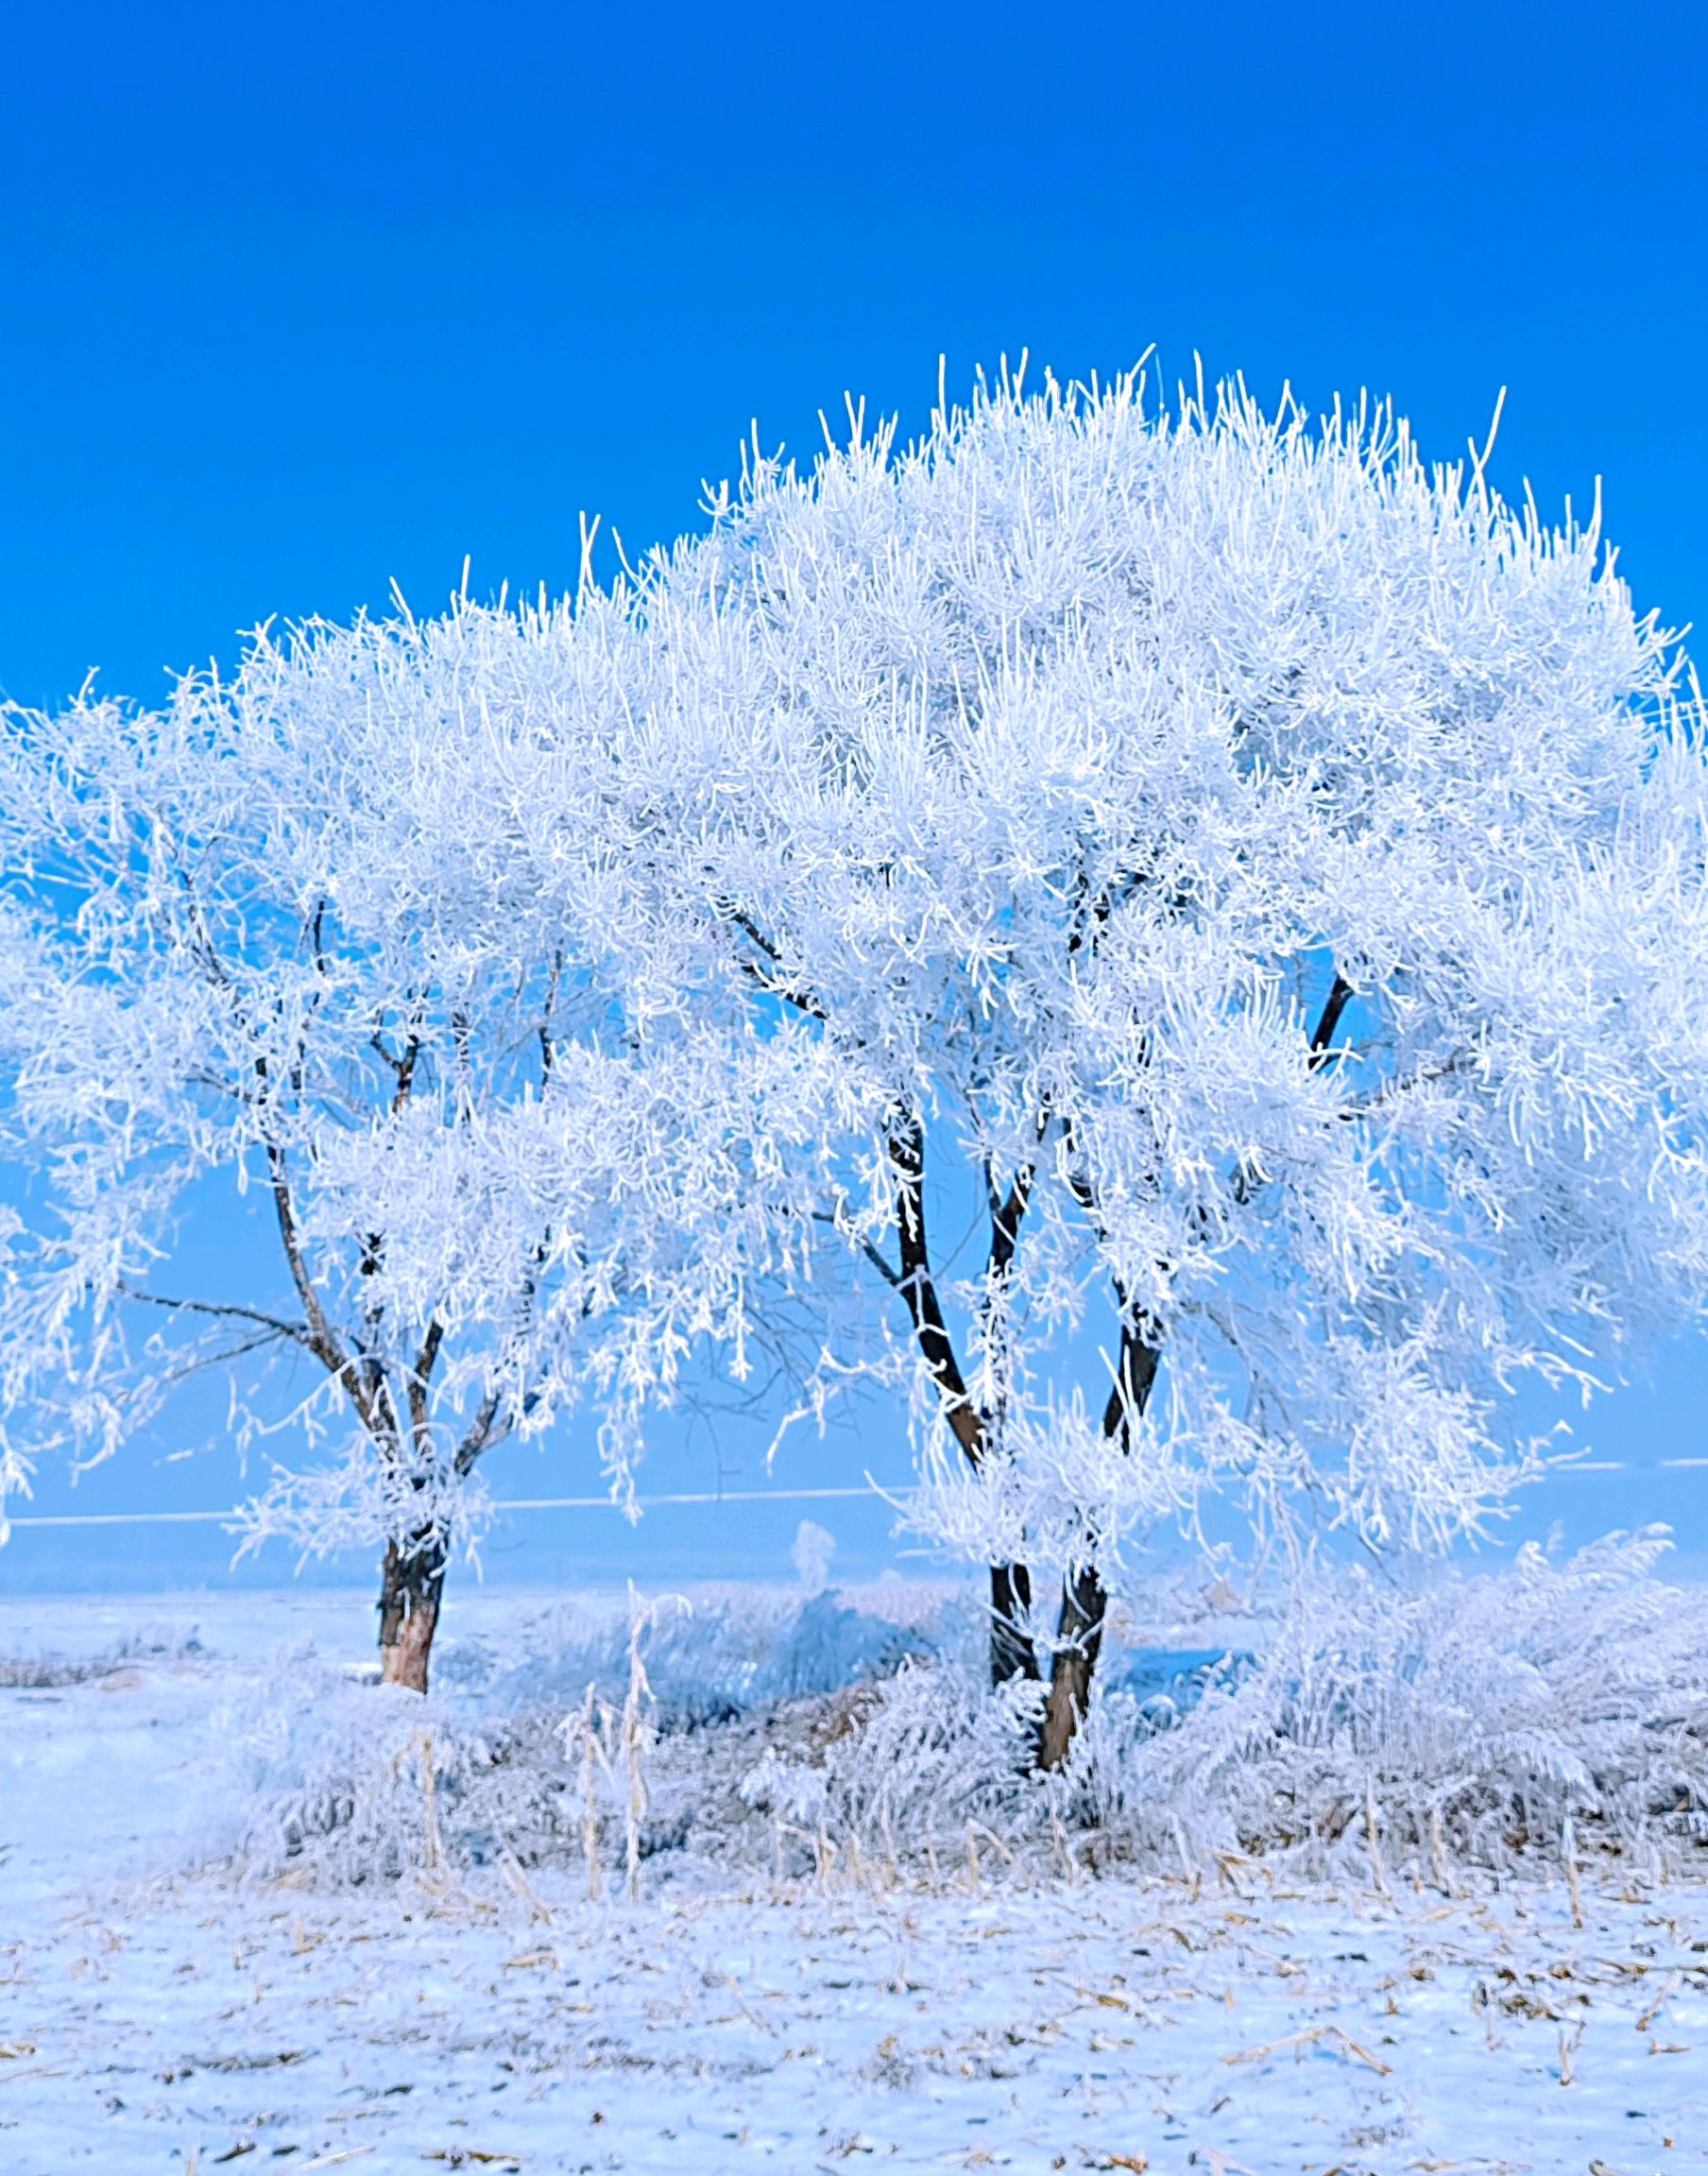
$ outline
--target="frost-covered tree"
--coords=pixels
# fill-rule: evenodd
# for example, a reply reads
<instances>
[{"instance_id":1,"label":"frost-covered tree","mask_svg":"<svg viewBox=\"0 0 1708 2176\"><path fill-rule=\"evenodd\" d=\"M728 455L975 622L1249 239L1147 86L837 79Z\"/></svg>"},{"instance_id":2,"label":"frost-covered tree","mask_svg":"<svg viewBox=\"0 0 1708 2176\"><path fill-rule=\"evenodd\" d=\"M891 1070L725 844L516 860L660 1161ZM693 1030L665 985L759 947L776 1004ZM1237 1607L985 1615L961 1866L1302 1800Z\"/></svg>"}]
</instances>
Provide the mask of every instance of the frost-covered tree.
<instances>
[{"instance_id":1,"label":"frost-covered tree","mask_svg":"<svg viewBox=\"0 0 1708 2176\"><path fill-rule=\"evenodd\" d=\"M836 1267L862 1264L906 1345L929 1460L920 1515L991 1570L993 1676L1049 1677L1040 1752L1058 1765L1088 1701L1109 1593L1131 1540L1220 1489L1286 1530L1306 1511L1378 1547L1435 1544L1476 1524L1527 1462L1511 1394L1528 1379L1588 1385L1633 1331L1699 1307L1708 1266L1708 937L1701 742L1663 631L1635 613L1595 524L1553 529L1499 503L1480 467L1430 471L1386 412L1266 418L1240 393L1150 413L1136 379L1081 395L1004 385L907 447L860 432L804 476L757 458L703 536L559 611L476 611L260 647L232 689L194 681L158 720L87 703L59 722L13 717L7 740L3 1019L16 1070L10 1121L43 1175L10 1250L3 1348L13 1411L59 1388L67 1430L109 1441L124 1424L122 1320L145 1308L305 1355L357 1422L337 1478L285 1482L260 1517L306 1529L353 1504L391 1543L389 1585L425 1611L485 1446L595 1395L620 1482L640 1418L697 1343L726 1344L738 1370L763 1295L821 1304L814 1391L873 1362ZM266 1191L286 1274L282 1301L167 1293L154 1273L175 1203L215 1170ZM1059 1619L1046 1624L1032 1568L1061 1571ZM978 1223L971 1268L943 1230Z\"/></svg>"},{"instance_id":2,"label":"frost-covered tree","mask_svg":"<svg viewBox=\"0 0 1708 2176\"><path fill-rule=\"evenodd\" d=\"M191 677L159 714L87 698L58 718L9 711L0 742L0 1121L26 1184L0 1236L0 1503L49 1446L87 1460L108 1454L197 1368L230 1369L237 1437L288 1443L248 1524L311 1551L376 1541L384 1551L379 1643L386 1677L423 1688L447 1560L480 1520L480 1467L504 1436L541 1434L578 1402L591 1402L619 1494L645 1408L672 1396L689 1355L712 1346L744 1371L754 1283L785 1289L794 1269L787 1218L754 1182L755 1157L780 1155L811 1184L823 1100L790 1035L719 1037L714 1019L632 1019L596 970L611 933L585 944L561 890L548 928L482 837L484 799L504 794L477 721L523 711L551 655L560 814L579 730L589 807L575 835L581 903L598 918L600 765L629 625L592 596L538 620L456 604L445 618L255 640L236 678ZM194 1282L191 1238L232 1189L260 1203L265 1247L237 1245Z\"/></svg>"},{"instance_id":3,"label":"frost-covered tree","mask_svg":"<svg viewBox=\"0 0 1708 2176\"><path fill-rule=\"evenodd\" d=\"M1085 1705L1122 1541L1209 1486L1236 1486L1270 1520L1306 1507L1376 1546L1430 1544L1475 1526L1526 1461L1510 1394L1527 1379L1588 1384L1631 1331L1699 1306L1708 1259L1708 998L1701 741L1661 628L1635 613L1595 522L1554 529L1502 504L1473 463L1430 470L1386 410L1267 418L1238 390L1156 414L1133 379L1084 394L1003 384L908 447L859 428L805 475L756 458L705 537L642 572L647 650L623 723L624 919L654 983L811 1032L838 1108L880 1114L828 1216L889 1288L953 1453L927 1496L938 1528L992 1567L993 1674L1037 1672L1028 1563L1066 1567L1041 1751L1059 1764ZM959 1279L927 1214L936 1170L973 1174L984 1236ZM1110 1308L1101 1374L1084 1375L1093 1304Z\"/></svg>"}]
</instances>

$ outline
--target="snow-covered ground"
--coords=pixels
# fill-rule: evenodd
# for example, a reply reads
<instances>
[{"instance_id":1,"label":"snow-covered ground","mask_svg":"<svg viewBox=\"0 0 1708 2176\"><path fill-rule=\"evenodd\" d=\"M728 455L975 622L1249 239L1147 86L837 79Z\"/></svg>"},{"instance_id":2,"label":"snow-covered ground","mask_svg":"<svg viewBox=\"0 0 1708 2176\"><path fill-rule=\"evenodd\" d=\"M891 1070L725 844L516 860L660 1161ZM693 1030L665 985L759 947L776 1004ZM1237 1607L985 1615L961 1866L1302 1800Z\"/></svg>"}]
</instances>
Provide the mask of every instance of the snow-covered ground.
<instances>
[{"instance_id":1,"label":"snow-covered ground","mask_svg":"<svg viewBox=\"0 0 1708 2176\"><path fill-rule=\"evenodd\" d=\"M185 1873L184 1838L197 1831L217 1717L264 1683L282 1642L312 1630L325 1652L361 1654L365 1614L343 1597L299 1595L156 1609L146 1651L83 1678L0 1689L0 2168L11 2176L261 2167L671 2171L894 2167L1133 2168L1209 2172L1492 2170L1708 2171L1708 1893L1614 1865L1583 1876L1580 1928L1564 1883L1326 1895L1279 1888L1249 1862L1204 1876L1016 1882L995 1850L900 1880L872 1865L732 1894L658 1883L638 1902L587 1903L575 1869L446 1871L345 1894ZM139 1625L135 1606L0 1604L0 1655L98 1656Z\"/></svg>"}]
</instances>

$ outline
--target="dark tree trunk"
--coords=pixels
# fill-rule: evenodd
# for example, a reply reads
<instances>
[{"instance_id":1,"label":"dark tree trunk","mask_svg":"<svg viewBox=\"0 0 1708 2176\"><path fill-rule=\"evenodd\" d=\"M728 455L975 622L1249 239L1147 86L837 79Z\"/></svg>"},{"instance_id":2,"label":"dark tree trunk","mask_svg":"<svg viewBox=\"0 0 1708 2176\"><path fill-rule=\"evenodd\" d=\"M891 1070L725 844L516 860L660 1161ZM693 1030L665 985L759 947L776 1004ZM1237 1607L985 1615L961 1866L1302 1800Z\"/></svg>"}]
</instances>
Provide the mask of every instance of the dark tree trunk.
<instances>
[{"instance_id":1,"label":"dark tree trunk","mask_svg":"<svg viewBox=\"0 0 1708 2176\"><path fill-rule=\"evenodd\" d=\"M925 1135L917 1121L912 1118L891 1129L888 1151L898 1180L897 1204L898 1273L878 1263L908 1306L919 1352L942 1399L944 1417L975 1473L985 1457L987 1416L979 1411L968 1395L932 1276L925 1219ZM989 1671L992 1687L999 1688L1017 1676L1035 1682L1041 1673L1025 1624L1031 1602L1031 1582L1024 1565L990 1567ZM1029 1175L992 1214L991 1276L1006 1276L1030 1185Z\"/></svg>"},{"instance_id":2,"label":"dark tree trunk","mask_svg":"<svg viewBox=\"0 0 1708 2176\"><path fill-rule=\"evenodd\" d=\"M992 1688L999 1688L1016 1677L1036 1683L1041 1676L1034 1648L1024 1625L1032 1598L1030 1575L1024 1565L990 1567L991 1620L989 1637L989 1666Z\"/></svg>"},{"instance_id":3,"label":"dark tree trunk","mask_svg":"<svg viewBox=\"0 0 1708 2176\"><path fill-rule=\"evenodd\" d=\"M1101 1649L1107 1599L1095 1567L1087 1566L1064 1584L1059 1628L1059 1644L1054 1657L1043 1729L1039 1764L1046 1771L1057 1769L1066 1761L1079 1726L1088 1707L1091 1684Z\"/></svg>"},{"instance_id":4,"label":"dark tree trunk","mask_svg":"<svg viewBox=\"0 0 1708 2176\"><path fill-rule=\"evenodd\" d=\"M379 1609L382 1683L401 1685L423 1694L427 1691L432 1643L436 1630L447 1564L447 1550L442 1536L430 1533L413 1536L405 1547L395 1540L388 1543L384 1556Z\"/></svg>"},{"instance_id":5,"label":"dark tree trunk","mask_svg":"<svg viewBox=\"0 0 1708 2176\"><path fill-rule=\"evenodd\" d=\"M1087 1708L1102 1640L1107 1597L1094 1562L1085 1564L1064 1583L1058 1636L1039 1746L1039 1767L1047 1772L1064 1766ZM1122 1317L1119 1369L1103 1415L1103 1435L1130 1451L1134 1431L1148 1407L1161 1359L1161 1343L1153 1325L1128 1315L1128 1296L1117 1281ZM1355 990L1337 968L1310 1040L1308 1062L1314 1071L1335 1061L1334 1038ZM1083 1208L1098 1222L1096 1197L1088 1182L1075 1181L1075 1193ZM1243 1171L1235 1178L1234 1196L1240 1203L1251 1199L1251 1186Z\"/></svg>"},{"instance_id":6,"label":"dark tree trunk","mask_svg":"<svg viewBox=\"0 0 1708 2176\"><path fill-rule=\"evenodd\" d=\"M1048 1772L1065 1764L1078 1729L1088 1708L1091 1686L1102 1646L1107 1598L1094 1563L1075 1569L1065 1584L1038 1764ZM1147 1327L1125 1319L1122 1326L1119 1368L1105 1409L1102 1427L1105 1438L1130 1450L1133 1431L1145 1411L1155 1381L1161 1348Z\"/></svg>"}]
</instances>

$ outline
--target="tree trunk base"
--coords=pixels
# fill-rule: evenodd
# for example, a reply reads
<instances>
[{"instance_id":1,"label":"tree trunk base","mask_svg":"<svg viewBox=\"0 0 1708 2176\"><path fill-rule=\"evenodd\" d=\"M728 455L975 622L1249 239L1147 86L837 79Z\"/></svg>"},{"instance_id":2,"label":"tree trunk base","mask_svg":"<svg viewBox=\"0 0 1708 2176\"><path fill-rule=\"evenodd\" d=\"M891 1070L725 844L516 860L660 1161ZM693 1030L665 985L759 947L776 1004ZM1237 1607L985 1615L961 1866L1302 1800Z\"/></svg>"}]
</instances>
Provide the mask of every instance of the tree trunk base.
<instances>
[{"instance_id":1,"label":"tree trunk base","mask_svg":"<svg viewBox=\"0 0 1708 2176\"><path fill-rule=\"evenodd\" d=\"M428 1535L413 1538L407 1551L394 1540L387 1545L383 1569L379 1636L382 1683L400 1685L424 1694L428 1688L431 1651L437 1623L446 1568L446 1552L442 1539Z\"/></svg>"},{"instance_id":2,"label":"tree trunk base","mask_svg":"<svg viewBox=\"0 0 1708 2176\"><path fill-rule=\"evenodd\" d=\"M1101 1648L1107 1598L1095 1568L1086 1566L1063 1586L1059 1646L1054 1659L1044 1722L1039 1767L1047 1773L1066 1765L1075 1735L1088 1708L1091 1684Z\"/></svg>"}]
</instances>

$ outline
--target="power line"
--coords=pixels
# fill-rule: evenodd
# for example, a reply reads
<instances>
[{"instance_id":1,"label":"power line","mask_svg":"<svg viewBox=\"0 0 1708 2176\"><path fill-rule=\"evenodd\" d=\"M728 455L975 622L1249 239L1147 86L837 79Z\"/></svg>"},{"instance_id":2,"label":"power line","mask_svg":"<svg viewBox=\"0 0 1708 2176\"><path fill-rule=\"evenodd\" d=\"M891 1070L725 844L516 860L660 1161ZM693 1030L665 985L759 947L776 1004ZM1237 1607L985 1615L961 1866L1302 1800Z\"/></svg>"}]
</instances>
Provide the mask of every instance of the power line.
<instances>
[{"instance_id":1,"label":"power line","mask_svg":"<svg viewBox=\"0 0 1708 2176\"><path fill-rule=\"evenodd\" d=\"M122 1512L98 1514L19 1515L7 1521L12 1529L111 1527L155 1524L213 1524L238 1522L243 1515L239 1509L225 1510ZM641 1510L669 1505L714 1505L722 1503L776 1502L880 1498L882 1493L870 1486L658 1494L636 1499ZM499 1500L489 1507L496 1512L622 1509L608 1495Z\"/></svg>"},{"instance_id":2,"label":"power line","mask_svg":"<svg viewBox=\"0 0 1708 2176\"><path fill-rule=\"evenodd\" d=\"M244 1517L241 1509L122 1512L94 1514L23 1514L3 1521L12 1529L69 1529L151 1525L234 1524ZM874 1499L890 1501L889 1493L870 1486L666 1493L638 1497L639 1508ZM1555 1468L1558 1475L1708 1470L1708 1456L1660 1460L1641 1466L1628 1461L1578 1461ZM568 1510L610 1510L623 1508L606 1495L495 1500L489 1508L501 1514Z\"/></svg>"},{"instance_id":3,"label":"power line","mask_svg":"<svg viewBox=\"0 0 1708 2176\"><path fill-rule=\"evenodd\" d=\"M1574 1461L1552 1469L1557 1473L1567 1476L1580 1473L1628 1472L1651 1472L1665 1470L1689 1470L1708 1468L1708 1457L1690 1457L1659 1460L1644 1464L1629 1461Z\"/></svg>"}]
</instances>

